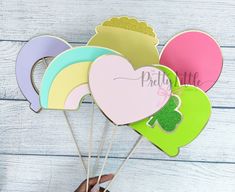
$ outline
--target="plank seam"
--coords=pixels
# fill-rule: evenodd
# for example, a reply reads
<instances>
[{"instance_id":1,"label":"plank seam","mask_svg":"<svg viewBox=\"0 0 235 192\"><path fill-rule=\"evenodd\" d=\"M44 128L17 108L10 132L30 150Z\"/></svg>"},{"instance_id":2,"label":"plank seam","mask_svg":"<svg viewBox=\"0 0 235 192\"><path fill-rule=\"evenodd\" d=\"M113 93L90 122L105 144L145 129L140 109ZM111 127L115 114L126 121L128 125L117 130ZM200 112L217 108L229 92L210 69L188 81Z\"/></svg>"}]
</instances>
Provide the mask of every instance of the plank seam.
<instances>
[{"instance_id":1,"label":"plank seam","mask_svg":"<svg viewBox=\"0 0 235 192\"><path fill-rule=\"evenodd\" d=\"M25 102L28 100L24 99L12 99L4 98L0 98L0 101L8 101L19 102L23 102L21 101ZM213 109L235 109L235 107L223 106L212 106ZM82 103L87 104L91 104L93 103L88 101L84 101Z\"/></svg>"},{"instance_id":2,"label":"plank seam","mask_svg":"<svg viewBox=\"0 0 235 192\"><path fill-rule=\"evenodd\" d=\"M230 164L235 165L235 162L231 161L226 162L222 161L210 161L192 160L188 160L170 159L152 158L133 157L132 157L129 159L133 160L156 161L171 162L188 163L198 163L215 164ZM27 156L44 157L63 157L74 158L78 158L78 156L76 155L56 155L50 154L52 155L36 154L26 154L8 153L0 153L0 156ZM109 156L109 159L118 159L123 160L127 157L121 157ZM84 158L88 158L88 156L84 155L81 156ZM105 158L104 156L100 156L100 158L104 159ZM96 158L96 156L91 156L91 158Z\"/></svg>"},{"instance_id":3,"label":"plank seam","mask_svg":"<svg viewBox=\"0 0 235 192\"><path fill-rule=\"evenodd\" d=\"M29 41L27 40L11 40L5 39L7 40L1 39L0 38L0 42L5 42L3 41L8 42L15 42L22 43L26 43ZM74 41L70 41L67 43L74 44L79 44L86 45L87 43L88 42L79 41L81 42L77 41L78 42ZM235 45L220 45L221 48L235 48ZM158 46L162 47L166 45L164 44L158 44Z\"/></svg>"}]
</instances>

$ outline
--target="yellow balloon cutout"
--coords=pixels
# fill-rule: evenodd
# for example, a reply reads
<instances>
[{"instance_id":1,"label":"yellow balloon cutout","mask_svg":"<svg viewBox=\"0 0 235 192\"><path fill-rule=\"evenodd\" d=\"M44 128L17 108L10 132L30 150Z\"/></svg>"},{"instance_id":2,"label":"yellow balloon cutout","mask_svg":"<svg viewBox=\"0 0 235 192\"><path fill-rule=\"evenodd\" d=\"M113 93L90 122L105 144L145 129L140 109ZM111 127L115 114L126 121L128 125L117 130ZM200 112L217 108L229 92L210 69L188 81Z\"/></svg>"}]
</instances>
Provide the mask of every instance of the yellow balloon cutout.
<instances>
[{"instance_id":1,"label":"yellow balloon cutout","mask_svg":"<svg viewBox=\"0 0 235 192\"><path fill-rule=\"evenodd\" d=\"M159 55L156 46L159 42L156 34L154 31L147 23L139 21L137 19L125 17L115 17L108 20L96 28L96 34L89 40L88 45L99 46L109 48L116 51L120 53L130 61L135 69L140 67L159 63Z\"/></svg>"}]
</instances>

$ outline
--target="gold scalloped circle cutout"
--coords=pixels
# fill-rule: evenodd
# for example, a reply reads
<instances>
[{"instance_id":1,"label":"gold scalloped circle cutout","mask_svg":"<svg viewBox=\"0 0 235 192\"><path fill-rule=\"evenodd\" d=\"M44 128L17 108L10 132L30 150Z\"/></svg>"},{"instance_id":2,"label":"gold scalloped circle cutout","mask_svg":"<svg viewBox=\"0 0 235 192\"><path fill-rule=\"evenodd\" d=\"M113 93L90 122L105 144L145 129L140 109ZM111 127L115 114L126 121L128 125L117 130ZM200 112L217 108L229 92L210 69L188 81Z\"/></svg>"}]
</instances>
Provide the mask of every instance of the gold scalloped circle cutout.
<instances>
[{"instance_id":1,"label":"gold scalloped circle cutout","mask_svg":"<svg viewBox=\"0 0 235 192\"><path fill-rule=\"evenodd\" d=\"M152 27L149 26L146 22L140 21L134 18L130 18L125 16L126 17L114 17L102 23L102 26L107 26L120 28L133 31L142 33L148 35L152 37L157 38L157 36Z\"/></svg>"}]
</instances>

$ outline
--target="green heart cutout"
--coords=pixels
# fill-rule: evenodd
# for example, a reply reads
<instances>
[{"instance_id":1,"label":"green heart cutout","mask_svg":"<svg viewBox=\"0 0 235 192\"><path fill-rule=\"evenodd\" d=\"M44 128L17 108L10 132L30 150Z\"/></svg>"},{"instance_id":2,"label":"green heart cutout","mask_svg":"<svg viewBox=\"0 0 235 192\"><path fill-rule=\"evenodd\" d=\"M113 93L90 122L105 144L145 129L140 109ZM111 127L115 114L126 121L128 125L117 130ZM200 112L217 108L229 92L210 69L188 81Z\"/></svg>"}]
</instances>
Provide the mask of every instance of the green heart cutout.
<instances>
[{"instance_id":1,"label":"green heart cutout","mask_svg":"<svg viewBox=\"0 0 235 192\"><path fill-rule=\"evenodd\" d=\"M179 80L176 74L169 68L164 66L157 65L155 66L166 73L171 82L172 89L172 93L180 98L181 104L178 110L182 115L182 120L174 130L170 132L167 132L163 129L157 123L153 128L147 124L151 117L145 119L128 125L142 135L159 148L169 156L175 156L179 153L179 149L193 141L200 133L206 125L210 117L211 113L211 105L208 96L200 89L194 86L188 85L180 85Z\"/></svg>"}]
</instances>

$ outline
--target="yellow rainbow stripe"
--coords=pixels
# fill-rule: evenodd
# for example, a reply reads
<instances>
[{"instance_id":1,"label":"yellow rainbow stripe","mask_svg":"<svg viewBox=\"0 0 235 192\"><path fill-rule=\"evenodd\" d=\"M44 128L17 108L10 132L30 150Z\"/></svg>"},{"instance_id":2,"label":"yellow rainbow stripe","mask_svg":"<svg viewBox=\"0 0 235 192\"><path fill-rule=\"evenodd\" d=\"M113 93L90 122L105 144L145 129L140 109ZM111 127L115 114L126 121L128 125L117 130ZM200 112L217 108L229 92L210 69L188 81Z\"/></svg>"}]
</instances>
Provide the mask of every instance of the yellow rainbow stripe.
<instances>
[{"instance_id":1,"label":"yellow rainbow stripe","mask_svg":"<svg viewBox=\"0 0 235 192\"><path fill-rule=\"evenodd\" d=\"M58 74L53 81L51 87L49 94L48 104L48 108L53 109L64 109L65 104L68 96L75 88L88 83L88 72L91 62L79 62L81 63L76 63L69 66L65 68L59 73ZM74 106L73 108L70 109L74 109Z\"/></svg>"}]
</instances>

